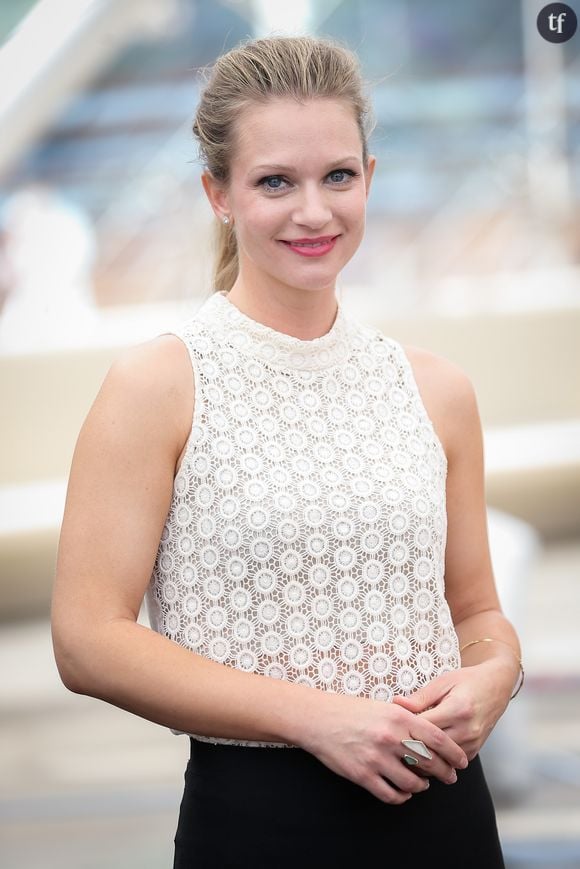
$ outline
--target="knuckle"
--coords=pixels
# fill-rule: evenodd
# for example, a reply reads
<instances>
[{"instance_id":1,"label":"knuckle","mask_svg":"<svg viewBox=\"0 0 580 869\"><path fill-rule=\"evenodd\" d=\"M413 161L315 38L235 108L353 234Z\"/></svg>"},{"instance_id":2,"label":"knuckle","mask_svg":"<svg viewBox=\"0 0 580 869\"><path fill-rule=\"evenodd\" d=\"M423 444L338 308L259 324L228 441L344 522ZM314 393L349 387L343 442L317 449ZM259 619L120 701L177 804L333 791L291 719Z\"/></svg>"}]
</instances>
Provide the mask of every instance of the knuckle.
<instances>
[{"instance_id":1,"label":"knuckle","mask_svg":"<svg viewBox=\"0 0 580 869\"><path fill-rule=\"evenodd\" d=\"M425 789L425 784L423 779L419 776L415 776L415 781L406 786L405 789L410 792L415 793L422 793Z\"/></svg>"},{"instance_id":2,"label":"knuckle","mask_svg":"<svg viewBox=\"0 0 580 869\"><path fill-rule=\"evenodd\" d=\"M464 721L470 720L474 717L475 713L475 706L472 700L468 698L462 698L457 710L457 714L458 718Z\"/></svg>"},{"instance_id":3,"label":"knuckle","mask_svg":"<svg viewBox=\"0 0 580 869\"><path fill-rule=\"evenodd\" d=\"M407 796L403 796L397 795L396 799L393 804L397 805L401 805L407 802L408 798Z\"/></svg>"},{"instance_id":4,"label":"knuckle","mask_svg":"<svg viewBox=\"0 0 580 869\"><path fill-rule=\"evenodd\" d=\"M440 730L436 729L431 733L429 737L429 741L432 747L438 752L444 747L447 741L448 737Z\"/></svg>"},{"instance_id":5,"label":"knuckle","mask_svg":"<svg viewBox=\"0 0 580 869\"><path fill-rule=\"evenodd\" d=\"M393 789L380 777L379 782L369 780L366 789L371 793L382 801L391 804L395 803L397 796L397 792Z\"/></svg>"},{"instance_id":6,"label":"knuckle","mask_svg":"<svg viewBox=\"0 0 580 869\"><path fill-rule=\"evenodd\" d=\"M451 766L456 767L462 763L464 755L464 750L458 746L454 746L453 751L449 753L449 761Z\"/></svg>"},{"instance_id":7,"label":"knuckle","mask_svg":"<svg viewBox=\"0 0 580 869\"><path fill-rule=\"evenodd\" d=\"M410 713L403 707L396 704L391 704L391 723L399 726L403 725L408 721L408 717Z\"/></svg>"},{"instance_id":8,"label":"knuckle","mask_svg":"<svg viewBox=\"0 0 580 869\"><path fill-rule=\"evenodd\" d=\"M393 789L389 789L389 793L385 795L386 799L390 804L395 805L399 805L406 801L407 797L404 795Z\"/></svg>"},{"instance_id":9,"label":"knuckle","mask_svg":"<svg viewBox=\"0 0 580 869\"><path fill-rule=\"evenodd\" d=\"M361 786L370 791L375 790L376 784L376 776L366 771L364 774L358 776L356 780ZM382 788L382 784L378 785Z\"/></svg>"},{"instance_id":10,"label":"knuckle","mask_svg":"<svg viewBox=\"0 0 580 869\"><path fill-rule=\"evenodd\" d=\"M483 739L484 734L484 730L482 724L473 721L469 729L469 739L470 743L475 743L479 744Z\"/></svg>"},{"instance_id":11,"label":"knuckle","mask_svg":"<svg viewBox=\"0 0 580 869\"><path fill-rule=\"evenodd\" d=\"M382 748L392 748L396 744L396 740L393 729L389 728L385 728L379 732L376 736L376 743Z\"/></svg>"}]
</instances>

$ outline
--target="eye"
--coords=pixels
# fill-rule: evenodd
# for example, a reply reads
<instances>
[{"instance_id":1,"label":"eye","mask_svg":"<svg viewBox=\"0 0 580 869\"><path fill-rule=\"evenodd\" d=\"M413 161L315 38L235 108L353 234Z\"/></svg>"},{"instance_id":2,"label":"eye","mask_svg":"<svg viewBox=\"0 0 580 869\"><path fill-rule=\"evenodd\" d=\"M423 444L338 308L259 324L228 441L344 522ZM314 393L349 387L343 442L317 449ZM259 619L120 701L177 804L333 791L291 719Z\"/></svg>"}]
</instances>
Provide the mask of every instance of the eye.
<instances>
[{"instance_id":1,"label":"eye","mask_svg":"<svg viewBox=\"0 0 580 869\"><path fill-rule=\"evenodd\" d=\"M267 192L271 192L284 189L280 184L276 184L274 187L269 186L271 181L286 182L286 179L280 175L271 175L261 178L257 183L256 187L261 187ZM333 182L332 186L343 186L349 182L352 177L355 177L360 174L350 169L337 169L331 171L327 177L339 175L345 175L348 177L337 182Z\"/></svg>"},{"instance_id":2,"label":"eye","mask_svg":"<svg viewBox=\"0 0 580 869\"><path fill-rule=\"evenodd\" d=\"M281 175L273 175L271 176L267 176L263 178L258 182L258 186L262 186L273 180L277 180L278 181L283 180ZM277 185L274 187L270 187L266 186L265 189L268 190L274 190L283 189Z\"/></svg>"},{"instance_id":3,"label":"eye","mask_svg":"<svg viewBox=\"0 0 580 869\"><path fill-rule=\"evenodd\" d=\"M338 169L333 171L328 175L335 175L339 174L346 175L350 177L354 177L358 175L355 171L348 169ZM340 183L346 183L344 181Z\"/></svg>"}]
</instances>

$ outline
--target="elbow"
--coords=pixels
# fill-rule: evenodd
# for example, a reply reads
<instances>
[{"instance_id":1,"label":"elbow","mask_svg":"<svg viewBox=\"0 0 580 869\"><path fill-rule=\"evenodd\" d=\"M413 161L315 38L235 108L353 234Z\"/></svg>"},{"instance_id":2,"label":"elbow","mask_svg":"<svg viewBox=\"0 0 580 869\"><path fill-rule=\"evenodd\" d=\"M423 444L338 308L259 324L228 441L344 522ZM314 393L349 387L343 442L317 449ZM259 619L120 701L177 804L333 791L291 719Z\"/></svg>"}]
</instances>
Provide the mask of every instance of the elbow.
<instances>
[{"instance_id":1,"label":"elbow","mask_svg":"<svg viewBox=\"0 0 580 869\"><path fill-rule=\"evenodd\" d=\"M89 690L83 686L83 682L75 676L72 670L64 668L57 660L57 669L62 683L66 689L75 694L90 694Z\"/></svg>"},{"instance_id":2,"label":"elbow","mask_svg":"<svg viewBox=\"0 0 580 869\"><path fill-rule=\"evenodd\" d=\"M51 625L51 630L54 660L61 681L68 690L76 694L90 694L90 686L87 674L82 664L82 654L80 649L74 641L65 631L57 629L53 621Z\"/></svg>"},{"instance_id":3,"label":"elbow","mask_svg":"<svg viewBox=\"0 0 580 869\"><path fill-rule=\"evenodd\" d=\"M89 694L87 683L80 676L74 660L69 654L65 654L61 651L57 653L56 648L54 656L57 670L61 681L65 688L75 694Z\"/></svg>"}]
</instances>

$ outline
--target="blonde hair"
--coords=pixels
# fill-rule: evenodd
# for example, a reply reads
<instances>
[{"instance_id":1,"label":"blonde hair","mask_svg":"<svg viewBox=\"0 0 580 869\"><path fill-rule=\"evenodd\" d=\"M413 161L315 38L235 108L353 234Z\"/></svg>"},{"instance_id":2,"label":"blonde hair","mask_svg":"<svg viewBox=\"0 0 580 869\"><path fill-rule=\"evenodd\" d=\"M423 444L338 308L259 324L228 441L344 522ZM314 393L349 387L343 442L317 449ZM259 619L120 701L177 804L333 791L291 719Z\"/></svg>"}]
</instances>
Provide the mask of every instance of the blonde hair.
<instances>
[{"instance_id":1,"label":"blonde hair","mask_svg":"<svg viewBox=\"0 0 580 869\"><path fill-rule=\"evenodd\" d=\"M230 169L235 147L235 123L245 109L255 104L262 105L275 98L292 98L300 102L316 98L328 98L346 101L352 106L362 141L364 167L368 168L368 139L376 124L370 100L365 91L359 61L355 53L338 41L327 37L299 36L272 36L243 42L218 58L214 64L204 70L207 75L193 123L193 132L198 144L198 155L206 170L227 188L230 178ZM218 221L214 236L215 256L213 275L213 290L230 290L238 275L238 257L236 236L232 225Z\"/></svg>"}]
</instances>

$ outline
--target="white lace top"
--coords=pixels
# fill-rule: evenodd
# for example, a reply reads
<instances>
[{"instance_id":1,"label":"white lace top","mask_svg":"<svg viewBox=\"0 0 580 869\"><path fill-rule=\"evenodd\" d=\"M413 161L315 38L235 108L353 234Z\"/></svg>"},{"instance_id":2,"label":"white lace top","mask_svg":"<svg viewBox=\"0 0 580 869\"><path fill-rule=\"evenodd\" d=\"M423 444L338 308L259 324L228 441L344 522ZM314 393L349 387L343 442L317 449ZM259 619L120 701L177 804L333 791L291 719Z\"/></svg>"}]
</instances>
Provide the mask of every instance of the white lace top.
<instances>
[{"instance_id":1,"label":"white lace top","mask_svg":"<svg viewBox=\"0 0 580 869\"><path fill-rule=\"evenodd\" d=\"M194 422L179 471L146 598L151 627L180 644L224 665L333 692L390 701L394 693L409 694L442 672L460 667L457 638L444 595L444 560L446 533L446 456L421 399L408 358L397 341L347 316L340 304L330 332L307 341L277 331L246 316L222 291L213 294L174 332L186 343L195 373ZM243 745L293 747L290 743L263 742L189 733L200 740Z\"/></svg>"}]
</instances>

